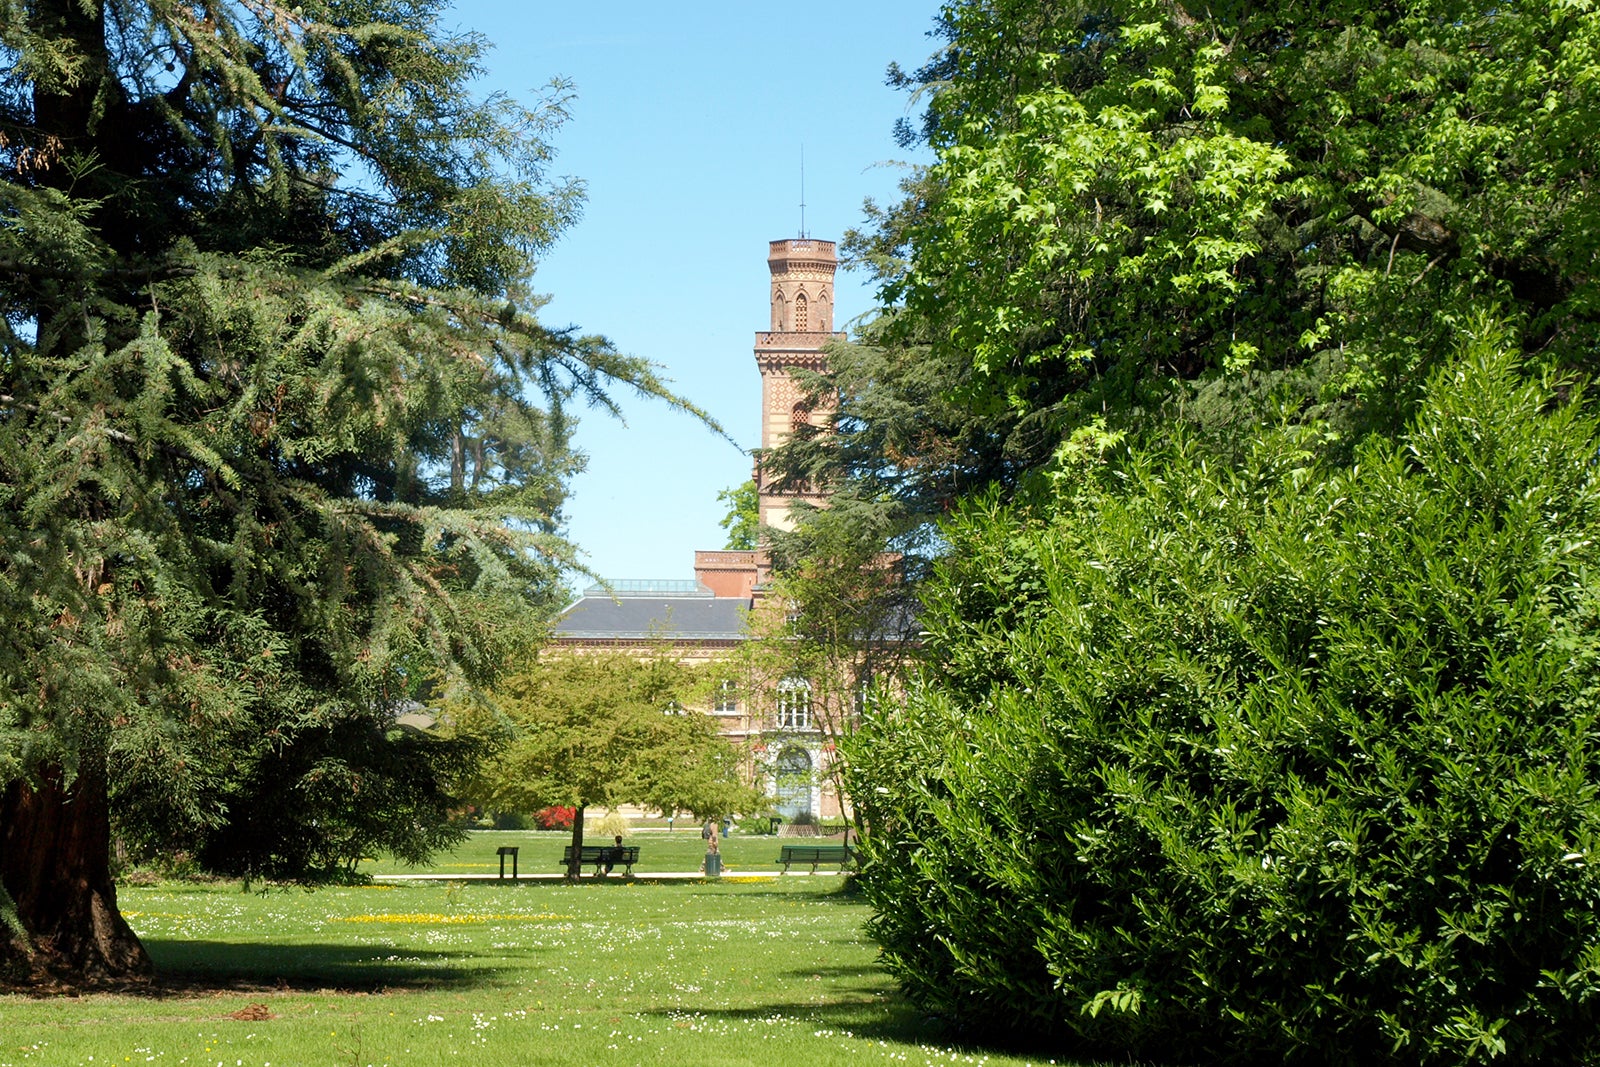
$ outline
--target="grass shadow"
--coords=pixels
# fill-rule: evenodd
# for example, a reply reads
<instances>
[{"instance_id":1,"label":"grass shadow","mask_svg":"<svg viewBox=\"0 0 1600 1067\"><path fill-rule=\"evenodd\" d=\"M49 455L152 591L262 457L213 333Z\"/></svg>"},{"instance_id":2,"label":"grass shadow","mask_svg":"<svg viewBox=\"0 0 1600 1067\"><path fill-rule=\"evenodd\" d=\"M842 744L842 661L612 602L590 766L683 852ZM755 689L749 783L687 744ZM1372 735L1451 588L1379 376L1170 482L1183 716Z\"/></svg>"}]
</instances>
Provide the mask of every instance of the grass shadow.
<instances>
[{"instance_id":1,"label":"grass shadow","mask_svg":"<svg viewBox=\"0 0 1600 1067\"><path fill-rule=\"evenodd\" d=\"M310 944L275 945L244 942L145 939L144 943L157 973L152 993L193 992L198 989L258 990L285 990L334 989L358 991L391 990L443 990L493 987L513 965L463 964L461 954L407 949L402 957L372 945Z\"/></svg>"},{"instance_id":2,"label":"grass shadow","mask_svg":"<svg viewBox=\"0 0 1600 1067\"><path fill-rule=\"evenodd\" d=\"M835 999L825 1003L776 1001L752 1007L719 1009L700 1007L696 1013L710 1019L721 1019L731 1023L758 1024L775 1016L783 1016L805 1020L822 1028L845 1032L865 1040L909 1044L943 1042L945 1036L942 1027L899 997L885 999L878 988L840 989L838 993L851 999Z\"/></svg>"},{"instance_id":3,"label":"grass shadow","mask_svg":"<svg viewBox=\"0 0 1600 1067\"><path fill-rule=\"evenodd\" d=\"M803 894L818 902L859 905L865 901L849 880L841 883L811 885L807 884L795 885L791 888L767 887L767 883L748 883L736 884L741 896L791 899Z\"/></svg>"},{"instance_id":4,"label":"grass shadow","mask_svg":"<svg viewBox=\"0 0 1600 1067\"><path fill-rule=\"evenodd\" d=\"M848 1034L858 1039L910 1046L930 1046L938 1054L928 1062L982 1062L990 1054L1035 1058L1037 1062L1070 1063L1082 1067L1112 1067L1112 1062L1063 1049L1059 1043L1041 1035L984 1033L964 1029L920 1010L899 994L885 994L879 985L833 985L834 1000L824 1003L812 1001L776 1001L757 1006L734 1009L698 1008L697 1014L706 1018L755 1025L778 1015L799 1019L820 1028ZM869 972L871 968L829 968L820 973L836 976ZM1121 1060L1122 1067L1143 1061Z\"/></svg>"}]
</instances>

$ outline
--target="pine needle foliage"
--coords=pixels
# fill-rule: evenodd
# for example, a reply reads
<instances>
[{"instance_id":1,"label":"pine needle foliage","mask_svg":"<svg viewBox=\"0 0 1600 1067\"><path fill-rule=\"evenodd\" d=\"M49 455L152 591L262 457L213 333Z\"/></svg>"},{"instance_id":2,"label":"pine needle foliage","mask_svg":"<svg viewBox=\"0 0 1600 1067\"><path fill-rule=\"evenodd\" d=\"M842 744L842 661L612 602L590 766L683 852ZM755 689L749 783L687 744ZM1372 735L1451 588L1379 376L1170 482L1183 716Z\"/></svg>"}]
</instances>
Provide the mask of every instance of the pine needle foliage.
<instances>
[{"instance_id":1,"label":"pine needle foliage","mask_svg":"<svg viewBox=\"0 0 1600 1067\"><path fill-rule=\"evenodd\" d=\"M617 353L603 338L543 326L532 281L535 258L580 211L581 184L551 177L548 136L565 117L571 87L556 81L535 108L473 92L486 41L442 29L440 0L325 0L195 3L172 0L0 0L0 782L24 789L47 771L73 789L110 790L120 831L135 847L184 848L230 873L329 878L376 845L418 858L443 841L452 778L466 769L471 746L393 730L394 713L410 701L490 681L509 648L521 648L561 599L559 573L573 553L559 535L566 479L583 465L569 444L573 403L613 407L608 389L634 389L680 406L646 362Z\"/></svg>"},{"instance_id":2,"label":"pine needle foliage","mask_svg":"<svg viewBox=\"0 0 1600 1067\"><path fill-rule=\"evenodd\" d=\"M952 549L927 593L930 667L900 706L872 712L849 746L852 794L869 829L861 881L889 967L925 1008L976 1029L1054 1034L1081 1052L1170 1062L1441 1063L1600 1063L1600 731L1600 600L1595 594L1600 504L1595 465L1600 429L1591 399L1526 372L1502 338L1482 326L1469 350L1434 373L1404 434L1363 444L1350 467L1327 466L1305 428L1264 429L1236 466L1182 439L1057 466L1057 507L1028 513L993 501L967 507L948 528Z\"/></svg>"}]
</instances>

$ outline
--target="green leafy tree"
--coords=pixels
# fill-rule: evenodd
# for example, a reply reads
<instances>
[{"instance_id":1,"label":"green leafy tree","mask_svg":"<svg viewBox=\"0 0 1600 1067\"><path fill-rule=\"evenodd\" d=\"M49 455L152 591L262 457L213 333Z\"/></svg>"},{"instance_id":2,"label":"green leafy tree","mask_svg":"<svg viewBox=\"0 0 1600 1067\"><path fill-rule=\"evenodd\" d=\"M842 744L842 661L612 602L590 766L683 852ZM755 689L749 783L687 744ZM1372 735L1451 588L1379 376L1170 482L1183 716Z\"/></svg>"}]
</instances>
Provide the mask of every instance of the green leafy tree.
<instances>
[{"instance_id":1,"label":"green leafy tree","mask_svg":"<svg viewBox=\"0 0 1600 1067\"><path fill-rule=\"evenodd\" d=\"M1476 4L1320 7L1313 19L1295 5L1044 4L1023 0L947 3L942 20L951 46L934 68L926 134L938 157L930 178L936 193L904 230L906 268L887 286L933 343L962 351L974 367L973 399L995 407L1048 403L1072 390L1137 399L1140 382L1295 365L1320 354L1340 361L1340 384L1382 426L1403 419L1435 353L1446 352L1475 309L1502 307L1531 350L1555 360L1586 361L1595 290L1594 167L1596 14L1585 7L1543 2L1510 10Z\"/></svg>"},{"instance_id":2,"label":"green leafy tree","mask_svg":"<svg viewBox=\"0 0 1600 1067\"><path fill-rule=\"evenodd\" d=\"M1319 6L1314 16L1296 4L1045 3L1039 0L953 0L942 5L935 31L944 46L919 70L890 69L890 79L927 103L920 125L903 124L900 139L932 149L935 164L906 178L903 201L869 208L865 226L845 238L845 259L878 280L886 311L866 332L867 350L832 355L842 432L769 459L769 466L826 483L927 537L927 520L976 487L1023 484L1072 430L1102 416L1116 429L1188 422L1229 453L1284 395L1339 432L1323 446L1346 451L1366 428L1392 433L1403 423L1432 362L1476 314L1490 309L1510 322L1534 360L1588 366L1596 309L1595 116L1596 13L1585 6L1547 1L1510 9L1471 3Z\"/></svg>"},{"instance_id":3,"label":"green leafy tree","mask_svg":"<svg viewBox=\"0 0 1600 1067\"><path fill-rule=\"evenodd\" d=\"M418 857L441 840L436 826L472 747L394 731L393 715L417 697L486 682L554 599L567 550L556 536L563 483L580 462L567 447L570 402L608 403L602 388L615 380L665 395L646 364L618 355L601 339L541 327L529 285L534 257L578 212L580 187L548 180L546 134L563 116L563 85L535 110L470 94L484 41L440 32L434 0L313 0L218 6L161 0L0 0L0 762L0 968L7 977L121 978L149 968L141 946L117 912L108 863L111 820L140 847L188 846L221 871L312 879L335 876L362 849L381 844Z\"/></svg>"},{"instance_id":4,"label":"green leafy tree","mask_svg":"<svg viewBox=\"0 0 1600 1067\"><path fill-rule=\"evenodd\" d=\"M1591 583L1600 517L1593 459L1600 437L1592 402L1553 380L1525 383L1515 355L1491 334L1437 373L1401 439L1368 438L1349 467L1317 459L1318 443L1288 421L1264 429L1236 467L1181 437L1150 449L1085 447L1085 462L1061 472L1055 509L1022 513L994 502L966 508L948 530L953 547L928 593L929 667L902 705L870 716L850 749L854 795L869 828L861 880L889 966L923 1007L972 1028L1054 1034L1080 1056L1209 1062L1460 1063L1481 1057L1526 1064L1595 1062L1600 961L1593 852L1600 837L1596 602Z\"/></svg>"},{"instance_id":5,"label":"green leafy tree","mask_svg":"<svg viewBox=\"0 0 1600 1067\"><path fill-rule=\"evenodd\" d=\"M575 807L568 877L578 878L586 808L634 803L668 813L691 811L703 818L716 818L758 807L761 798L743 783L745 756L720 734L712 717L689 709L706 688L702 673L662 654L640 659L620 653L563 653L550 650L531 667L508 676L494 689L489 705L456 705L449 713L458 734L466 736L505 732L508 739L498 753L485 762L466 787L465 797L491 810L528 812L555 805Z\"/></svg>"},{"instance_id":6,"label":"green leafy tree","mask_svg":"<svg viewBox=\"0 0 1600 1067\"><path fill-rule=\"evenodd\" d=\"M731 488L719 491L717 501L728 505L728 511L719 524L727 533L726 550L750 550L758 547L760 530L759 511L759 495L753 479Z\"/></svg>"}]
</instances>

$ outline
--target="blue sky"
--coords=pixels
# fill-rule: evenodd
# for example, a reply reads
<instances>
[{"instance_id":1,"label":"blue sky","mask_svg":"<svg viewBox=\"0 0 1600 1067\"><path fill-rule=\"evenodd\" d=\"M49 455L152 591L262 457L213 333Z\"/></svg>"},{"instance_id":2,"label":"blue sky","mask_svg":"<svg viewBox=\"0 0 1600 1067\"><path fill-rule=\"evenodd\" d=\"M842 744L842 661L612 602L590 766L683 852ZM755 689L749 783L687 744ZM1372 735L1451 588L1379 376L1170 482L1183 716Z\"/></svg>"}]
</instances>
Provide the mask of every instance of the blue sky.
<instances>
[{"instance_id":1,"label":"blue sky","mask_svg":"<svg viewBox=\"0 0 1600 1067\"><path fill-rule=\"evenodd\" d=\"M754 332L768 328L766 244L798 234L802 145L805 159L805 226L811 237L834 240L860 221L862 199L891 200L908 154L893 142L892 124L908 113L909 97L883 85L889 61L915 68L937 47L928 35L938 0L809 0L801 4L597 2L541 4L503 0L462 0L445 23L482 32L495 44L484 86L532 101L555 75L577 83L572 120L555 134L555 174L579 176L589 188L585 213L540 265L535 288L551 296L543 321L608 335L622 350L662 364L676 389L716 417L744 450L758 441L760 384L752 353ZM625 425L599 411L584 413L576 438L590 468L575 480L566 510L569 533L596 572L610 579L692 578L692 552L724 544L717 493L750 477L749 456L689 418L654 403L628 399ZM864 278L841 271L836 288L836 329L873 307L873 295Z\"/></svg>"}]
</instances>

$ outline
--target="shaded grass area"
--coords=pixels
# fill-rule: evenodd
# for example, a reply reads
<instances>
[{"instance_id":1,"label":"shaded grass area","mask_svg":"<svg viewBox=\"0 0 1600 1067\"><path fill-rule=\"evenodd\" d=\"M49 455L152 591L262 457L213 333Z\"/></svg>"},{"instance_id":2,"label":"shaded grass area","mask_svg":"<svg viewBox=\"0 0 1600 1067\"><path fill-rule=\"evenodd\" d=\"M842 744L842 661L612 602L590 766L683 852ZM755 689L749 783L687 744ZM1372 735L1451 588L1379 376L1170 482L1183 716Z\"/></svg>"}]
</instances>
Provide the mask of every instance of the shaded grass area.
<instances>
[{"instance_id":1,"label":"shaded grass area","mask_svg":"<svg viewBox=\"0 0 1600 1067\"><path fill-rule=\"evenodd\" d=\"M120 904L152 953L162 979L145 993L45 999L0 996L0 1066L27 1064L381 1065L472 1064L1046 1064L1049 1055L1020 1056L956 1046L899 998L861 930L868 911L840 880L774 879L748 883L433 883L245 893L234 885L163 884L120 889Z\"/></svg>"}]
</instances>

